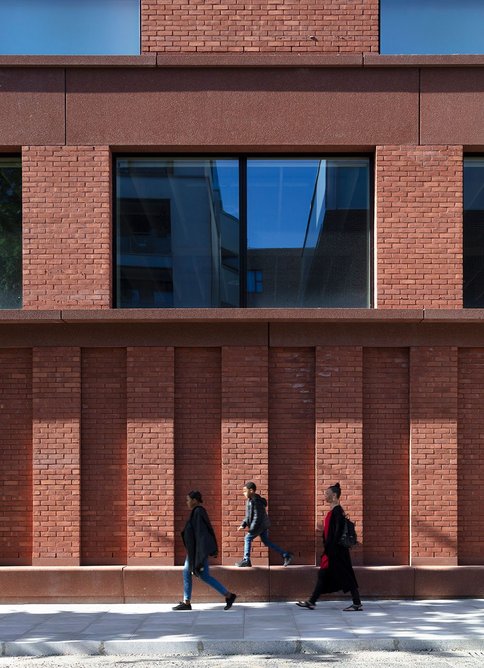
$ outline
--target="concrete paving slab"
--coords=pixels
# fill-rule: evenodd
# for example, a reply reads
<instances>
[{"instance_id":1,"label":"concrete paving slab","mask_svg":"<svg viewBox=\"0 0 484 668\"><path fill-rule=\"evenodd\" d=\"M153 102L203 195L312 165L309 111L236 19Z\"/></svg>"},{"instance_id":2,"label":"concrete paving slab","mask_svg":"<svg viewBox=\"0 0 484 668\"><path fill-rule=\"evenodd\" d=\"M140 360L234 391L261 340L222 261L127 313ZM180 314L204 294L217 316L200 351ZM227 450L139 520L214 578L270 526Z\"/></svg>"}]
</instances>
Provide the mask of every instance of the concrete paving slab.
<instances>
[{"instance_id":1,"label":"concrete paving slab","mask_svg":"<svg viewBox=\"0 0 484 668\"><path fill-rule=\"evenodd\" d=\"M342 601L323 601L312 611L299 608L292 603L237 603L232 610L225 612L220 604L196 604L192 612L174 612L168 604L138 604L0 605L0 656L50 656L137 655L141 656L265 654L284 655L304 652L377 651L419 651L484 650L484 599L462 599L445 601L373 600L364 602L364 611L360 613L344 613Z\"/></svg>"}]
</instances>

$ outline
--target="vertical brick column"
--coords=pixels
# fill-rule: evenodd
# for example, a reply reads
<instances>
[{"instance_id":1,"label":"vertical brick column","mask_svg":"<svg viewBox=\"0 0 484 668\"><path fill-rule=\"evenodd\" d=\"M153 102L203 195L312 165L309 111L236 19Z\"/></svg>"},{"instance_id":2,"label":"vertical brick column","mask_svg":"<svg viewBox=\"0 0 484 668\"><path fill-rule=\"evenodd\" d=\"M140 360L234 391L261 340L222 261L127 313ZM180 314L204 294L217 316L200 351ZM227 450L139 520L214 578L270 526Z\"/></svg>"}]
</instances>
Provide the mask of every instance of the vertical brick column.
<instances>
[{"instance_id":1,"label":"vertical brick column","mask_svg":"<svg viewBox=\"0 0 484 668\"><path fill-rule=\"evenodd\" d=\"M22 164L23 202L23 309L76 308L109 308L111 277L111 201L110 152L107 146L32 146L24 148Z\"/></svg>"},{"instance_id":2,"label":"vertical brick column","mask_svg":"<svg viewBox=\"0 0 484 668\"><path fill-rule=\"evenodd\" d=\"M407 565L409 561L409 466L410 456L409 433L409 348L365 348L364 353L364 523L365 528L364 555L365 565Z\"/></svg>"},{"instance_id":3,"label":"vertical brick column","mask_svg":"<svg viewBox=\"0 0 484 668\"><path fill-rule=\"evenodd\" d=\"M463 246L462 222L463 208L462 179L463 154L461 146L387 146L376 148L376 263L377 267L376 290L378 308L462 308L463 272L462 268Z\"/></svg>"},{"instance_id":4,"label":"vertical brick column","mask_svg":"<svg viewBox=\"0 0 484 668\"><path fill-rule=\"evenodd\" d=\"M411 347L410 360L411 477L411 564L453 565L457 563L457 500L458 496L457 481L457 416L458 404L457 349L450 347Z\"/></svg>"},{"instance_id":5,"label":"vertical brick column","mask_svg":"<svg viewBox=\"0 0 484 668\"><path fill-rule=\"evenodd\" d=\"M174 518L173 511L174 489L174 446L173 431L174 409L174 361L173 348L137 347L127 349L127 480L128 564L160 564L173 565L174 553Z\"/></svg>"},{"instance_id":6,"label":"vertical brick column","mask_svg":"<svg viewBox=\"0 0 484 668\"><path fill-rule=\"evenodd\" d=\"M81 406L80 349L72 347L33 348L33 378L32 382L33 410L32 436L33 442L33 553L32 564L37 565L78 565L80 558L80 410Z\"/></svg>"},{"instance_id":7,"label":"vertical brick column","mask_svg":"<svg viewBox=\"0 0 484 668\"><path fill-rule=\"evenodd\" d=\"M227 520L222 502L221 481L221 431L220 427L221 395L221 348L183 347L175 349L175 548L176 563L183 564L187 554L180 536L189 514L186 504L186 494L192 490L201 491L207 511L220 545L222 517Z\"/></svg>"},{"instance_id":8,"label":"vertical brick column","mask_svg":"<svg viewBox=\"0 0 484 668\"><path fill-rule=\"evenodd\" d=\"M245 508L245 500L242 494L242 487L247 480L253 480L257 485L262 495L267 495L268 489L268 353L267 348L258 346L250 347L240 347L235 346L222 348L222 489L224 516L226 520L222 525L223 563L230 565L243 555L243 531L238 532L237 527L244 516ZM268 565L268 548L260 548L260 541L255 541L252 554L254 564Z\"/></svg>"},{"instance_id":9,"label":"vertical brick column","mask_svg":"<svg viewBox=\"0 0 484 668\"><path fill-rule=\"evenodd\" d=\"M324 500L324 490L329 486L339 482L342 488L342 505L355 522L358 534L363 541L363 433L362 348L354 346L342 347L316 347L316 376L315 399L316 439L316 521L317 527L316 542L316 555L321 554L321 540L323 520L329 509ZM354 563L360 563L362 559L362 548L358 547L351 552Z\"/></svg>"},{"instance_id":10,"label":"vertical brick column","mask_svg":"<svg viewBox=\"0 0 484 668\"><path fill-rule=\"evenodd\" d=\"M484 476L484 348L460 348L459 353L459 385L458 480L458 565L484 564L484 487L482 483Z\"/></svg>"},{"instance_id":11,"label":"vertical brick column","mask_svg":"<svg viewBox=\"0 0 484 668\"><path fill-rule=\"evenodd\" d=\"M257 0L247 3L236 0L212 1L198 0L141 0L142 52L303 52L326 53L349 53L378 52L379 44L378 22L379 2L375 0L302 0L290 2L267 0Z\"/></svg>"},{"instance_id":12,"label":"vertical brick column","mask_svg":"<svg viewBox=\"0 0 484 668\"><path fill-rule=\"evenodd\" d=\"M32 557L32 356L30 348L0 350L0 448L1 456L0 479L0 565L30 565Z\"/></svg>"},{"instance_id":13,"label":"vertical brick column","mask_svg":"<svg viewBox=\"0 0 484 668\"><path fill-rule=\"evenodd\" d=\"M314 546L315 506L314 502L315 474L314 379L314 348L269 348L269 492L271 523L271 539L286 550L293 552L298 564L311 563L314 558ZM270 562L277 565L282 564L278 553L270 552Z\"/></svg>"}]
</instances>

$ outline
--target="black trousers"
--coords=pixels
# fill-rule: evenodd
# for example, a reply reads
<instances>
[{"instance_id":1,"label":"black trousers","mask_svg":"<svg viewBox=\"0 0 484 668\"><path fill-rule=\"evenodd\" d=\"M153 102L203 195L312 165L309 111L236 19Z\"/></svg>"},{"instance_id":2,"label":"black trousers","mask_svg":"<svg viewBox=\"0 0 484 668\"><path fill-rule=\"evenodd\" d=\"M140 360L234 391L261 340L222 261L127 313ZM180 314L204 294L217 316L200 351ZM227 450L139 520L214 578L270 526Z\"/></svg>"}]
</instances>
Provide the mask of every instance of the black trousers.
<instances>
[{"instance_id":1,"label":"black trousers","mask_svg":"<svg viewBox=\"0 0 484 668\"><path fill-rule=\"evenodd\" d=\"M322 569L320 568L318 572L318 576L315 588L309 599L308 599L311 604L315 604L316 602L325 591L327 591L327 579L329 575L328 569ZM352 601L354 605L361 605L361 601L358 588L351 591Z\"/></svg>"}]
</instances>

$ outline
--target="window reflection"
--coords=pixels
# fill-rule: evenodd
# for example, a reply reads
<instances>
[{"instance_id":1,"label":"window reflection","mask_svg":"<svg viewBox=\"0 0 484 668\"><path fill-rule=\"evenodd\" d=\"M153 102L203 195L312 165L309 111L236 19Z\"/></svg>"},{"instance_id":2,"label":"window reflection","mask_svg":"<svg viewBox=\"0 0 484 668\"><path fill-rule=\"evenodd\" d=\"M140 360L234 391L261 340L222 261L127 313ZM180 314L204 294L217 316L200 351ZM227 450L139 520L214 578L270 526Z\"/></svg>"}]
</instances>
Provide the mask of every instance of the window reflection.
<instances>
[{"instance_id":1,"label":"window reflection","mask_svg":"<svg viewBox=\"0 0 484 668\"><path fill-rule=\"evenodd\" d=\"M365 159L336 159L323 160L274 160L250 159L247 165L247 262L248 272L259 271L263 290L248 291L248 307L366 307L370 306L369 273L369 161Z\"/></svg>"},{"instance_id":2,"label":"window reflection","mask_svg":"<svg viewBox=\"0 0 484 668\"><path fill-rule=\"evenodd\" d=\"M464 163L464 226L463 235L464 255L463 272L464 284L463 295L464 307L471 308L484 308L484 158L465 158Z\"/></svg>"},{"instance_id":3,"label":"window reflection","mask_svg":"<svg viewBox=\"0 0 484 668\"><path fill-rule=\"evenodd\" d=\"M14 158L0 158L0 308L20 308L22 300L22 226L21 217L22 213L21 186L21 166L20 159Z\"/></svg>"},{"instance_id":4,"label":"window reflection","mask_svg":"<svg viewBox=\"0 0 484 668\"><path fill-rule=\"evenodd\" d=\"M300 159L228 159L127 157L117 159L117 219L116 306L129 307L366 307L370 307L370 253L369 160L364 158ZM239 186L239 174L244 185L241 193ZM239 199L244 216L239 216Z\"/></svg>"},{"instance_id":5,"label":"window reflection","mask_svg":"<svg viewBox=\"0 0 484 668\"><path fill-rule=\"evenodd\" d=\"M238 208L238 163L232 160L177 159L170 160L135 158L117 160L117 235L117 283L118 307L210 307L239 306L239 231Z\"/></svg>"}]
</instances>

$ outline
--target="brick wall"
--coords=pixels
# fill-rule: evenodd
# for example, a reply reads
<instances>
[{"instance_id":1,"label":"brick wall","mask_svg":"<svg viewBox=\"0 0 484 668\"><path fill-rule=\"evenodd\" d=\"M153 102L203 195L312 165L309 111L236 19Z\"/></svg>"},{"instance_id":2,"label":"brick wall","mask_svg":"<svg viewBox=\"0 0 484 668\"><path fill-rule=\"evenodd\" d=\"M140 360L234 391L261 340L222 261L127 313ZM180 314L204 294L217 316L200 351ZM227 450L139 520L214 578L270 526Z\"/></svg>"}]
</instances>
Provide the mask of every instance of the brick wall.
<instances>
[{"instance_id":1,"label":"brick wall","mask_svg":"<svg viewBox=\"0 0 484 668\"><path fill-rule=\"evenodd\" d=\"M37 565L78 565L80 556L80 355L79 348L69 347L33 348L32 371L32 476L33 496L32 519L33 531L32 564Z\"/></svg>"},{"instance_id":2,"label":"brick wall","mask_svg":"<svg viewBox=\"0 0 484 668\"><path fill-rule=\"evenodd\" d=\"M482 512L484 505L484 487L482 483L484 479L484 414L482 408L484 404L484 348L459 349L459 383L458 472L458 546L459 564L484 564L484 516Z\"/></svg>"},{"instance_id":3,"label":"brick wall","mask_svg":"<svg viewBox=\"0 0 484 668\"><path fill-rule=\"evenodd\" d=\"M298 563L311 563L314 558L314 536L315 516L314 497L315 475L315 441L314 349L300 349L270 348L269 355L269 507L271 518L270 539L286 550L293 552ZM280 565L281 559L277 553L271 552L270 563Z\"/></svg>"},{"instance_id":4,"label":"brick wall","mask_svg":"<svg viewBox=\"0 0 484 668\"><path fill-rule=\"evenodd\" d=\"M32 557L32 352L28 349L6 349L0 351L0 452L2 452L2 462L0 468L0 565L9 564L30 564Z\"/></svg>"},{"instance_id":5,"label":"brick wall","mask_svg":"<svg viewBox=\"0 0 484 668\"><path fill-rule=\"evenodd\" d=\"M342 490L341 503L356 524L360 538L364 537L363 516L363 385L362 349L357 346L340 347L329 346L316 348L316 375L315 392L316 412L315 416L316 436L316 489L317 555L321 553L321 537L324 517L329 510L324 498L324 491L328 486L340 483ZM358 564L362 558L361 546L353 550L353 561Z\"/></svg>"},{"instance_id":6,"label":"brick wall","mask_svg":"<svg viewBox=\"0 0 484 668\"><path fill-rule=\"evenodd\" d=\"M356 564L483 564L482 474L484 469L482 412L484 349L443 347L361 348L357 346L180 348L178 347L83 348L63 347L1 350L0 358L0 437L4 464L0 476L1 514L0 563L75 564L180 564L185 554L178 535L188 515L184 497L191 488L200 487L220 541L220 562L231 565L242 556L243 534L236 529L244 513L243 482L253 478L269 501L273 541L296 553L296 563L313 563L320 550L320 530L327 508L323 498L324 489L338 480L343 488L343 505L355 520L363 546L352 552ZM253 554L255 564L280 563L279 557L256 542Z\"/></svg>"},{"instance_id":7,"label":"brick wall","mask_svg":"<svg viewBox=\"0 0 484 668\"><path fill-rule=\"evenodd\" d=\"M364 471L364 563L369 564L409 564L409 558L409 359L408 348L366 348L364 352L363 383L364 401L364 457L363 461Z\"/></svg>"},{"instance_id":8,"label":"brick wall","mask_svg":"<svg viewBox=\"0 0 484 668\"><path fill-rule=\"evenodd\" d=\"M377 148L376 159L376 302L377 308L462 308L462 200L462 146L387 146Z\"/></svg>"},{"instance_id":9,"label":"brick wall","mask_svg":"<svg viewBox=\"0 0 484 668\"><path fill-rule=\"evenodd\" d=\"M224 563L233 564L234 560L242 558L244 532L236 530L245 515L245 500L242 493L243 484L249 480L254 481L263 496L267 495L269 479L268 462L268 349L259 346L249 347L232 346L222 348L222 492L223 516L230 519L222 525ZM254 542L251 558L254 564L268 565L268 552L258 540Z\"/></svg>"},{"instance_id":10,"label":"brick wall","mask_svg":"<svg viewBox=\"0 0 484 668\"><path fill-rule=\"evenodd\" d=\"M457 411L458 405L457 366L458 360L457 349L452 347L420 347L410 349L410 421L411 455L411 545L412 563L416 565L428 563L447 565L457 565L457 458L458 454L457 439Z\"/></svg>"},{"instance_id":11,"label":"brick wall","mask_svg":"<svg viewBox=\"0 0 484 668\"><path fill-rule=\"evenodd\" d=\"M303 52L326 53L357 53L378 51L378 0L263 0L248 2L237 0L142 0L142 52Z\"/></svg>"},{"instance_id":12,"label":"brick wall","mask_svg":"<svg viewBox=\"0 0 484 668\"><path fill-rule=\"evenodd\" d=\"M80 308L108 308L110 304L111 264L111 203L110 152L107 146L26 146L23 151L22 163L23 217L23 309Z\"/></svg>"},{"instance_id":13,"label":"brick wall","mask_svg":"<svg viewBox=\"0 0 484 668\"><path fill-rule=\"evenodd\" d=\"M172 565L174 556L174 524L173 505L175 482L174 457L174 350L169 347L134 347L127 350L127 427L128 555L128 564L160 563Z\"/></svg>"},{"instance_id":14,"label":"brick wall","mask_svg":"<svg viewBox=\"0 0 484 668\"><path fill-rule=\"evenodd\" d=\"M126 350L121 348L82 349L82 478L81 511L82 545L81 559L83 564L127 563L127 469Z\"/></svg>"},{"instance_id":15,"label":"brick wall","mask_svg":"<svg viewBox=\"0 0 484 668\"><path fill-rule=\"evenodd\" d=\"M221 544L221 514L226 511L222 506L222 485L220 411L221 391L220 387L221 373L220 348L177 348L175 354L175 497L174 501L175 527L176 563L183 564L186 552L180 536L189 514L186 504L187 493L192 490L201 491L206 509L217 536L217 541Z\"/></svg>"}]
</instances>

